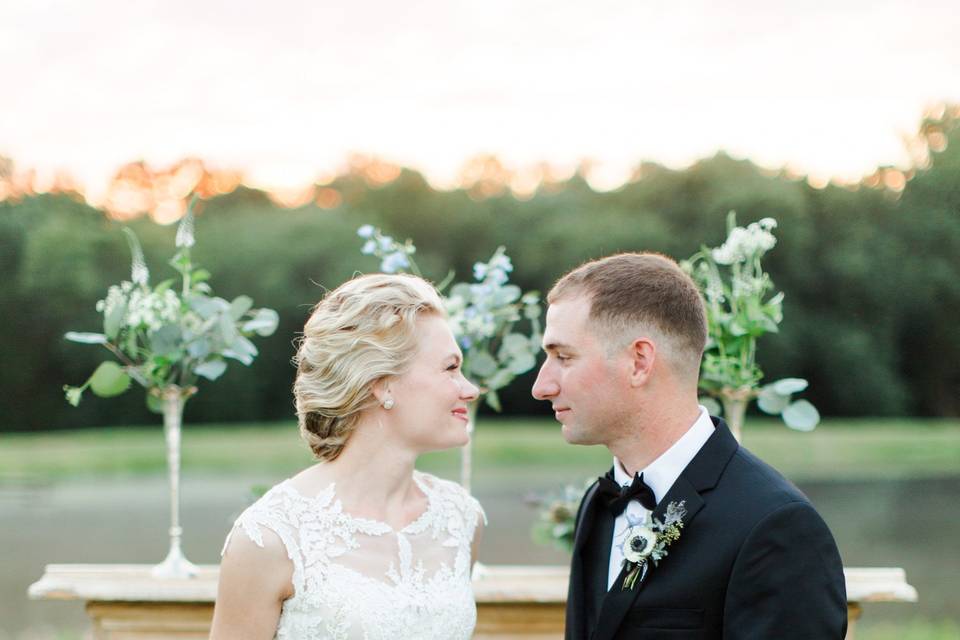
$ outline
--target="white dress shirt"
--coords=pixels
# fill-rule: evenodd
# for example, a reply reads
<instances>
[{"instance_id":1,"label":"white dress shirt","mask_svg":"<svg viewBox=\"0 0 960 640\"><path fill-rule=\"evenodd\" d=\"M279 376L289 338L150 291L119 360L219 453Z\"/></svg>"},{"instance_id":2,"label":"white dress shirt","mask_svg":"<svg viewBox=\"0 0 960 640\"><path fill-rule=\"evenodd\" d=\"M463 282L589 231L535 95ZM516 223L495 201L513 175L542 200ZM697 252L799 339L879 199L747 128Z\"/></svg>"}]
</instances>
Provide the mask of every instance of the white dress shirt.
<instances>
[{"instance_id":1,"label":"white dress shirt","mask_svg":"<svg viewBox=\"0 0 960 640\"><path fill-rule=\"evenodd\" d=\"M714 427L706 408L700 405L700 414L694 423L681 438L666 451L641 471L644 481L652 490L658 503L662 500L679 476L714 432ZM651 511L645 509L638 500L631 500L621 515L616 518L614 525L608 577L608 590L612 587L621 571L624 557L620 547L629 526L649 521ZM615 481L622 486L629 486L633 480L633 476L629 476L615 456L613 465Z\"/></svg>"}]
</instances>

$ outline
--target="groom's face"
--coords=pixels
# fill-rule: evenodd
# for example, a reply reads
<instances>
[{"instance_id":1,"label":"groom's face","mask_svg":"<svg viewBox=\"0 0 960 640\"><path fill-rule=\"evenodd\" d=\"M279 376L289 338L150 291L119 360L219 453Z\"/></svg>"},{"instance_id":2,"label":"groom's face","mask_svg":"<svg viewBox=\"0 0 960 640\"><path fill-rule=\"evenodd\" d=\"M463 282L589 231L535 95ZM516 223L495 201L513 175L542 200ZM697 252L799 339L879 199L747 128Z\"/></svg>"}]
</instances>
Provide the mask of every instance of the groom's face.
<instances>
[{"instance_id":1,"label":"groom's face","mask_svg":"<svg viewBox=\"0 0 960 640\"><path fill-rule=\"evenodd\" d=\"M622 420L626 391L617 358L608 356L602 343L590 329L590 299L584 295L562 299L551 304L547 312L543 343L546 359L540 370L532 391L534 398L551 402L557 419L562 425L563 436L570 444L606 444L615 433Z\"/></svg>"}]
</instances>

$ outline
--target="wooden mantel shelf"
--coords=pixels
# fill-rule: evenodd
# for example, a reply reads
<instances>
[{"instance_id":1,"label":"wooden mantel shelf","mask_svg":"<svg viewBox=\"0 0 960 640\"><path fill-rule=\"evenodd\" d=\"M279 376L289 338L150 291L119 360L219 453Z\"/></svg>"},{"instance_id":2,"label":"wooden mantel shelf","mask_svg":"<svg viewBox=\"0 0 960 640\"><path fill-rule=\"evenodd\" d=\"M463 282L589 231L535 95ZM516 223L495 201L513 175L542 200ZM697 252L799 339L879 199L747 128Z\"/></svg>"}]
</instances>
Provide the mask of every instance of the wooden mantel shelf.
<instances>
[{"instance_id":1,"label":"wooden mantel shelf","mask_svg":"<svg viewBox=\"0 0 960 640\"><path fill-rule=\"evenodd\" d=\"M148 565L105 565L58 564L47 566L41 579L29 587L29 596L34 599L86 601L96 640L147 637L205 638L208 633L216 593L219 570L216 565L201 565L197 576L189 579L160 579L152 577ZM478 608L478 619L475 640L518 637L528 640L554 640L562 636L568 568L555 566L477 565L473 582ZM917 591L907 583L904 570L899 568L844 568L850 615L850 639L855 621L862 612L861 605L870 602L916 602Z\"/></svg>"}]
</instances>

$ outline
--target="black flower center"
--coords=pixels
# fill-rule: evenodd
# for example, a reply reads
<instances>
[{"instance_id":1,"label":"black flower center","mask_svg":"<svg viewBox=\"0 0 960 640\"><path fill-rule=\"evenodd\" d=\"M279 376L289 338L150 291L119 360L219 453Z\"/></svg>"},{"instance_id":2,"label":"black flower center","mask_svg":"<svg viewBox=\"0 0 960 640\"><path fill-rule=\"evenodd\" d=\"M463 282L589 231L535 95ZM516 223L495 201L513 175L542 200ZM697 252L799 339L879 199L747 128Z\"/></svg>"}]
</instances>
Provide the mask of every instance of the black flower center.
<instances>
[{"instance_id":1,"label":"black flower center","mask_svg":"<svg viewBox=\"0 0 960 640\"><path fill-rule=\"evenodd\" d=\"M635 552L640 552L644 550L647 545L647 539L639 536L632 539L630 543L631 550Z\"/></svg>"}]
</instances>

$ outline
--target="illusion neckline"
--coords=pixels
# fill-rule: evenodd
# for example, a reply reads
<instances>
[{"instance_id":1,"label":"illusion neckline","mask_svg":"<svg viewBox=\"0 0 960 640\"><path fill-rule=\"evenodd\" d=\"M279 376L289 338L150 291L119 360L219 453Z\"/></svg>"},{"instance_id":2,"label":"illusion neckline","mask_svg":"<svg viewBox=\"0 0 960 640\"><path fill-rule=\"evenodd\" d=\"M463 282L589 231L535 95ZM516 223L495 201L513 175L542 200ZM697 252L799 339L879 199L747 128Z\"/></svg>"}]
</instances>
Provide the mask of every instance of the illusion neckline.
<instances>
[{"instance_id":1,"label":"illusion neckline","mask_svg":"<svg viewBox=\"0 0 960 640\"><path fill-rule=\"evenodd\" d=\"M391 525L383 521L371 518L356 516L343 508L343 504L336 492L336 482L332 481L323 489L313 496L308 496L303 493L292 484L292 478L286 479L279 484L296 497L307 502L313 502L322 501L327 504L339 504L339 514L352 521L382 529L379 533L416 533L420 531L435 507L435 498L433 494L433 487L427 485L423 478L423 473L418 470L413 470L413 480L427 498L427 504L423 511L414 519L400 529L396 529Z\"/></svg>"}]
</instances>

